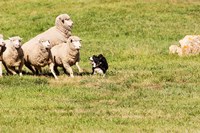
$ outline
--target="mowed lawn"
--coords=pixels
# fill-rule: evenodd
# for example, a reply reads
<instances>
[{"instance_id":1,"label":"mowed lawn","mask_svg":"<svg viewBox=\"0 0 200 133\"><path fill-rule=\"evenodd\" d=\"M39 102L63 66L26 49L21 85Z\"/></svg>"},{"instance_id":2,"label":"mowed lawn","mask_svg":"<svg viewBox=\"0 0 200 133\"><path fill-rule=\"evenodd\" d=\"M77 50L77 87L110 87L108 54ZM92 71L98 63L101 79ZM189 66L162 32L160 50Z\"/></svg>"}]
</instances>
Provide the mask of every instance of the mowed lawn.
<instances>
[{"instance_id":1,"label":"mowed lawn","mask_svg":"<svg viewBox=\"0 0 200 133\"><path fill-rule=\"evenodd\" d=\"M23 38L23 43L54 25L55 19L59 14L66 13L70 15L74 23L72 34L79 36L82 40L81 59L80 66L86 71L82 76L75 74L79 71L74 66L75 77L71 79L68 75L62 74L59 76L59 80L54 80L47 67L44 68L45 75L39 76L33 76L24 65L23 69L26 73L23 77L6 75L5 69L3 69L3 78L0 78L0 133L15 132L91 132L110 132L114 133L123 132L181 132L200 132L200 56L182 57L168 54L168 47L173 44L178 44L178 41L188 34L196 35L200 33L200 1L196 0L45 0L0 0L0 31L6 38L17 35ZM102 53L107 59L109 64L109 68L106 76L92 76L88 73L92 72L89 56Z\"/></svg>"}]
</instances>

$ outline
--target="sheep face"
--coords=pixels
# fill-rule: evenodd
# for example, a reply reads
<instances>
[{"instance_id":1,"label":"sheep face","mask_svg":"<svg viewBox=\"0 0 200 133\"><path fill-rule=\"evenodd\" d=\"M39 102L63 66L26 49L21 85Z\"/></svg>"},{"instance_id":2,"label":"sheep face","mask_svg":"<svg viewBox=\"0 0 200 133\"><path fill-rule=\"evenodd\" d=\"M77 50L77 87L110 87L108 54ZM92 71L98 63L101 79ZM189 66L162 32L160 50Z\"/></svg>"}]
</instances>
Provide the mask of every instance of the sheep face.
<instances>
[{"instance_id":1,"label":"sheep face","mask_svg":"<svg viewBox=\"0 0 200 133\"><path fill-rule=\"evenodd\" d=\"M21 47L21 42L22 38L18 37L11 37L13 38L9 38L9 39L14 46L14 47L18 49L19 48Z\"/></svg>"},{"instance_id":2,"label":"sheep face","mask_svg":"<svg viewBox=\"0 0 200 133\"><path fill-rule=\"evenodd\" d=\"M72 20L69 18L64 18L66 19L62 20L63 25L66 27L70 27L71 28L73 24Z\"/></svg>"},{"instance_id":3,"label":"sheep face","mask_svg":"<svg viewBox=\"0 0 200 133\"><path fill-rule=\"evenodd\" d=\"M79 37L75 36L72 36L68 39L70 39L70 41L73 45L75 49L79 50L80 49L82 45L81 44L81 39Z\"/></svg>"},{"instance_id":4,"label":"sheep face","mask_svg":"<svg viewBox=\"0 0 200 133\"><path fill-rule=\"evenodd\" d=\"M0 38L0 46L5 46L4 39L2 38Z\"/></svg>"},{"instance_id":5,"label":"sheep face","mask_svg":"<svg viewBox=\"0 0 200 133\"><path fill-rule=\"evenodd\" d=\"M5 50L5 44L3 38L0 38L0 52L4 52Z\"/></svg>"},{"instance_id":6,"label":"sheep face","mask_svg":"<svg viewBox=\"0 0 200 133\"><path fill-rule=\"evenodd\" d=\"M71 31L73 25L73 21L71 19L69 15L65 14L63 14L59 15L56 19L56 24L60 24L66 29L70 31Z\"/></svg>"},{"instance_id":7,"label":"sheep face","mask_svg":"<svg viewBox=\"0 0 200 133\"><path fill-rule=\"evenodd\" d=\"M43 46L44 47L48 49L52 48L51 47L51 45L49 41L47 40L41 40L39 41Z\"/></svg>"}]
</instances>

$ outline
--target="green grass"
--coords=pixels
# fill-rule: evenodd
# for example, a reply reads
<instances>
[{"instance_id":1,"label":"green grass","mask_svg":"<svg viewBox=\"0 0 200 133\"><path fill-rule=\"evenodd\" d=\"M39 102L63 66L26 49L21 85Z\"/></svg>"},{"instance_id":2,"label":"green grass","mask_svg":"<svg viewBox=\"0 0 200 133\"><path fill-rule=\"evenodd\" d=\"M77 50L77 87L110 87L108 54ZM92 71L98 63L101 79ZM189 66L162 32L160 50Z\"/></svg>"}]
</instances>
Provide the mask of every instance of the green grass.
<instances>
[{"instance_id":1,"label":"green grass","mask_svg":"<svg viewBox=\"0 0 200 133\"><path fill-rule=\"evenodd\" d=\"M187 34L199 34L200 28L200 2L197 0L104 0L50 0L46 1L38 0L2 0L0 3L0 26L0 33L4 34L5 38L16 35L22 37L24 42L53 26L56 16L62 13L68 13L74 22L73 34L82 38L81 60L80 64L86 72L91 72L91 66L87 58L92 55L101 53L105 55L109 63L109 69L106 77L85 75L81 76L76 76L72 79L65 75L60 75L58 81L54 80L52 76L42 76L24 75L23 77L15 76L7 76L4 69L4 77L0 79L0 132L106 132L185 132L200 132L200 113L199 109L200 93L200 60L199 56L184 57L181 58L176 55L168 55L168 48L171 44L175 44ZM76 73L76 67L72 67ZM24 71L29 71L24 67ZM44 68L47 72L49 68Z\"/></svg>"}]
</instances>

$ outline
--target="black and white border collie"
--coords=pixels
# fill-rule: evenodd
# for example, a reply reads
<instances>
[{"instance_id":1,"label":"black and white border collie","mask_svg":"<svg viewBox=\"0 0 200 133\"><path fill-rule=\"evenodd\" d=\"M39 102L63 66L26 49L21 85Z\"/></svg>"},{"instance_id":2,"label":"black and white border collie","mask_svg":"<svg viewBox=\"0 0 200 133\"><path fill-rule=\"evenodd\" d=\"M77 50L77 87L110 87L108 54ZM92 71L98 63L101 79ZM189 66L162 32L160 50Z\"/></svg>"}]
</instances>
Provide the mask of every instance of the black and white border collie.
<instances>
[{"instance_id":1,"label":"black and white border collie","mask_svg":"<svg viewBox=\"0 0 200 133\"><path fill-rule=\"evenodd\" d=\"M105 76L105 74L108 68L108 64L106 58L101 54L100 53L97 57L97 55L93 55L93 56L89 58L91 62L92 66L92 74L99 74Z\"/></svg>"}]
</instances>

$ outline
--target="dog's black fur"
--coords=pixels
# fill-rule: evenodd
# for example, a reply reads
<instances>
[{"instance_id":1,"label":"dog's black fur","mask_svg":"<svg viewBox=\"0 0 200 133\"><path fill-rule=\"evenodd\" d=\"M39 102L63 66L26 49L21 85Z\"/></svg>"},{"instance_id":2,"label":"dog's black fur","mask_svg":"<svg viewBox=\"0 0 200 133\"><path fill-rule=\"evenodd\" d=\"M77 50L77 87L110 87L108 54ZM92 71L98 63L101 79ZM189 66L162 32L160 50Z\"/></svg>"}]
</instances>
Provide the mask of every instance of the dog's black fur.
<instances>
[{"instance_id":1,"label":"dog's black fur","mask_svg":"<svg viewBox=\"0 0 200 133\"><path fill-rule=\"evenodd\" d=\"M108 64L106 58L101 54L97 55L99 56L95 55L94 54L91 58L90 56L90 60L92 65L92 74L96 74L97 73L101 74L105 74L108 68Z\"/></svg>"}]
</instances>

